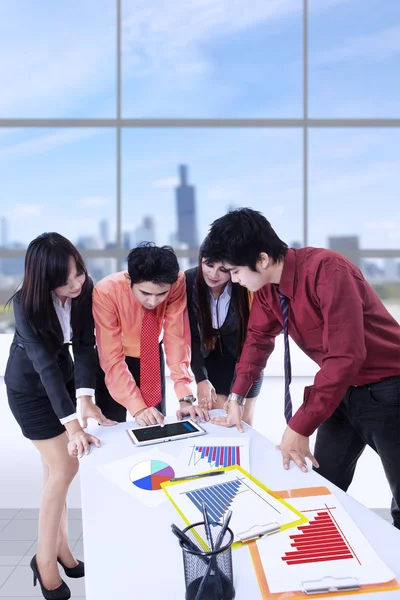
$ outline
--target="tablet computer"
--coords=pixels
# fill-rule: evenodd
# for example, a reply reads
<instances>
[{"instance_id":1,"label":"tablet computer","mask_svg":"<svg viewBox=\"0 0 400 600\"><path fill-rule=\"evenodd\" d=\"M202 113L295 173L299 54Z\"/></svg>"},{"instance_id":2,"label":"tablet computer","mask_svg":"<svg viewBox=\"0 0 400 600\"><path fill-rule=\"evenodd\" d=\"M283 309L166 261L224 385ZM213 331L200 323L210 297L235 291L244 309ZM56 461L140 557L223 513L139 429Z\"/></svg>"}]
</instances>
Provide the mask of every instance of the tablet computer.
<instances>
[{"instance_id":1,"label":"tablet computer","mask_svg":"<svg viewBox=\"0 0 400 600\"><path fill-rule=\"evenodd\" d=\"M191 419L170 423L166 423L163 427L160 425L154 425L146 426L134 429L128 429L127 432L134 444L140 446L193 437L206 434L206 432L202 427L192 420Z\"/></svg>"}]
</instances>

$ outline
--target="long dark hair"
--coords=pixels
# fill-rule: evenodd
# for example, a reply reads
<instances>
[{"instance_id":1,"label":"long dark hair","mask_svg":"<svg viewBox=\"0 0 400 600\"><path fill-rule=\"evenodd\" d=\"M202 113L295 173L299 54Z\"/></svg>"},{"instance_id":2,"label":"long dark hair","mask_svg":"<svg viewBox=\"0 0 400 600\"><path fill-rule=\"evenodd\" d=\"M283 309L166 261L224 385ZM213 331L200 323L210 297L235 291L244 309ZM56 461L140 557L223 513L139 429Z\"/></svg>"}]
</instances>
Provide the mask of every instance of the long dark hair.
<instances>
[{"instance_id":1,"label":"long dark hair","mask_svg":"<svg viewBox=\"0 0 400 600\"><path fill-rule=\"evenodd\" d=\"M204 279L202 268L203 258L209 265L220 261L209 255L208 240L208 236L202 243L199 254L199 261L196 280L195 284L197 288L198 306L201 320L202 342L208 350L214 350L216 343L215 332L213 328L212 321L209 298L209 288ZM236 283L232 283L232 291L231 300L234 304L236 311L239 316L238 339L238 354L240 354L246 337L249 316L253 295L245 288Z\"/></svg>"},{"instance_id":2,"label":"long dark hair","mask_svg":"<svg viewBox=\"0 0 400 600\"><path fill-rule=\"evenodd\" d=\"M78 274L85 274L85 281L80 295L71 301L77 304L83 299L87 288L87 271L81 254L69 240L56 232L41 234L30 243L27 249L25 260L24 276L21 288L10 298L9 303L15 298L19 300L24 316L34 331L47 345L52 346L57 343L57 321L51 318L54 313L51 291L66 284L69 276L69 261L71 257L75 260Z\"/></svg>"}]
</instances>

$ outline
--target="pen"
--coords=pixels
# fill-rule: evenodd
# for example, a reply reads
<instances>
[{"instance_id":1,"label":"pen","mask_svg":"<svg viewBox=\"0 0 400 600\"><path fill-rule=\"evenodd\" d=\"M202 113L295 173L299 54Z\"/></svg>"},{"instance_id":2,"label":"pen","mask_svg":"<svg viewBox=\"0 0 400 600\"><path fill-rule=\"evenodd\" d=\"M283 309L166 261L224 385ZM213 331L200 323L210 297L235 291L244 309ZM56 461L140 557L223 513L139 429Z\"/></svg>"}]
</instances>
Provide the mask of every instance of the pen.
<instances>
[{"instance_id":1,"label":"pen","mask_svg":"<svg viewBox=\"0 0 400 600\"><path fill-rule=\"evenodd\" d=\"M191 475L182 477L174 478L170 479L170 482L183 481L201 478L204 477L214 476L219 475L225 473L225 471L212 471L212 472L195 475Z\"/></svg>"},{"instance_id":2,"label":"pen","mask_svg":"<svg viewBox=\"0 0 400 600\"><path fill-rule=\"evenodd\" d=\"M196 595L195 600L201 600L204 591L213 566L213 562L215 561L215 557L213 554L210 558L206 571L202 579ZM216 542L214 545L214 551L217 552L219 551L222 544L227 529L232 516L232 511L228 510L225 515L224 523L217 538ZM218 570L218 564L217 567Z\"/></svg>"},{"instance_id":3,"label":"pen","mask_svg":"<svg viewBox=\"0 0 400 600\"><path fill-rule=\"evenodd\" d=\"M203 501L202 505L202 509L205 529L208 542L209 542L211 551L213 551L214 547L212 535L211 531L210 526L207 510L205 503Z\"/></svg>"}]
</instances>

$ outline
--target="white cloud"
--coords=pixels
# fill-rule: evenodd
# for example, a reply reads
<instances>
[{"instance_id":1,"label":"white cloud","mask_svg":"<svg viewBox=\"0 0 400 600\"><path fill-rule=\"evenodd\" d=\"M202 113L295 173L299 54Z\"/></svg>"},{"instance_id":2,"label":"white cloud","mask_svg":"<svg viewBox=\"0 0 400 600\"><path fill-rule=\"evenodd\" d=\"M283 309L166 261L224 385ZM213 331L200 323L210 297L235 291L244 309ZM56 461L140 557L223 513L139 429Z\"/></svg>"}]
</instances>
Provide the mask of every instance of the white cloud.
<instances>
[{"instance_id":1,"label":"white cloud","mask_svg":"<svg viewBox=\"0 0 400 600\"><path fill-rule=\"evenodd\" d=\"M380 230L385 230L389 232L392 230L400 230L400 219L394 219L392 220L377 220L365 222L364 225L367 229ZM387 234L390 236L390 233Z\"/></svg>"},{"instance_id":2,"label":"white cloud","mask_svg":"<svg viewBox=\"0 0 400 600\"><path fill-rule=\"evenodd\" d=\"M330 49L325 52L320 52L312 61L314 66L321 67L325 67L357 59L379 61L383 61L400 52L400 26L395 26L379 30L365 35L357 36L344 40L339 47Z\"/></svg>"},{"instance_id":3,"label":"white cloud","mask_svg":"<svg viewBox=\"0 0 400 600\"><path fill-rule=\"evenodd\" d=\"M281 216L285 213L285 207L281 205L273 205L275 206L271 206L270 209L271 213L276 217Z\"/></svg>"},{"instance_id":4,"label":"white cloud","mask_svg":"<svg viewBox=\"0 0 400 600\"><path fill-rule=\"evenodd\" d=\"M3 146L0 150L0 158L7 158L37 155L45 153L56 148L78 140L90 137L97 134L99 130L93 129L64 129L50 132L24 141L13 143Z\"/></svg>"},{"instance_id":5,"label":"white cloud","mask_svg":"<svg viewBox=\"0 0 400 600\"><path fill-rule=\"evenodd\" d=\"M88 116L79 113L88 109L82 107L89 97L100 94L108 85L114 88L115 76L115 0L71 0L66 3L25 3L3 0L0 4L0 23L6 24L1 28L0 45L0 55L4 57L0 65L1 94L0 99L0 111L3 117L59 117L74 111L73 116ZM100 108L93 102L90 116Z\"/></svg>"},{"instance_id":6,"label":"white cloud","mask_svg":"<svg viewBox=\"0 0 400 600\"><path fill-rule=\"evenodd\" d=\"M229 187L215 187L210 189L206 195L207 198L212 201L226 201L230 202L231 201L236 200L242 197L241 191L237 189L229 189Z\"/></svg>"},{"instance_id":7,"label":"white cloud","mask_svg":"<svg viewBox=\"0 0 400 600\"><path fill-rule=\"evenodd\" d=\"M43 212L44 205L40 204L28 204L22 203L14 205L10 212L7 214L11 218L19 218L30 217L35 216Z\"/></svg>"},{"instance_id":8,"label":"white cloud","mask_svg":"<svg viewBox=\"0 0 400 600\"><path fill-rule=\"evenodd\" d=\"M82 207L100 207L108 205L111 199L99 196L88 196L90 197L85 197L80 199L78 204Z\"/></svg>"},{"instance_id":9,"label":"white cloud","mask_svg":"<svg viewBox=\"0 0 400 600\"><path fill-rule=\"evenodd\" d=\"M173 188L179 185L179 181L178 178L174 177L167 177L169 178L164 178L156 181L152 183L152 188L159 189L168 189Z\"/></svg>"},{"instance_id":10,"label":"white cloud","mask_svg":"<svg viewBox=\"0 0 400 600\"><path fill-rule=\"evenodd\" d=\"M159 73L164 76L167 70L169 76L197 76L211 67L209 59L202 49L203 44L210 40L237 33L261 22L283 18L299 11L302 5L301 0L254 0L247 4L245 11L243 0L190 0L180 3L170 3L166 11L163 0L152 0L150 7L148 0L125 0L124 5L123 37L124 45L124 68L136 77Z\"/></svg>"}]
</instances>

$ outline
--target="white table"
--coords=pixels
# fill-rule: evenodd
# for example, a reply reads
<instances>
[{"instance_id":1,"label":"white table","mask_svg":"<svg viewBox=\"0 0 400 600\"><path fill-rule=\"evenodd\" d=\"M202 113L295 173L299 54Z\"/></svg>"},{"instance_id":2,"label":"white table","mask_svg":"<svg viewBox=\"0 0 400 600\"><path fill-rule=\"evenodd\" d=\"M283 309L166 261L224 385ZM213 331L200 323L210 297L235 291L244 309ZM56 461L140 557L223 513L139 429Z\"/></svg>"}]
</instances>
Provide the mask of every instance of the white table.
<instances>
[{"instance_id":1,"label":"white table","mask_svg":"<svg viewBox=\"0 0 400 600\"><path fill-rule=\"evenodd\" d=\"M155 508L146 507L108 480L97 470L97 466L131 455L136 451L124 430L135 424L123 423L113 427L92 427L88 430L98 436L102 443L101 448L92 450L90 455L81 459L80 479L81 483L87 600L135 599L146 600L184 600L185 593L182 554L177 540L170 531L171 522L183 527L183 523L173 506L168 501ZM346 494L313 472L304 474L294 466L288 471L283 470L279 451L264 437L246 425L245 434L240 434L234 429L229 430L206 423L205 428L211 433L219 437L237 435L251 436L250 451L252 474L271 488L276 490L325 484L336 495L380 556L400 579L400 532ZM247 546L233 550L234 582L237 600L260 600L261 596ZM400 591L354 596L365 599L386 600L400 599ZM161 444L161 449L173 455L179 455L183 441Z\"/></svg>"}]
</instances>

